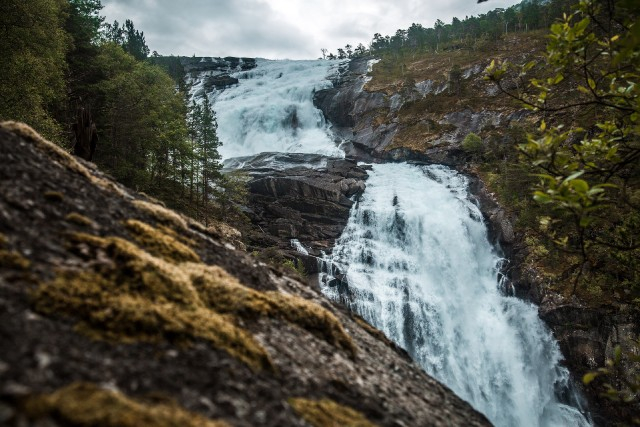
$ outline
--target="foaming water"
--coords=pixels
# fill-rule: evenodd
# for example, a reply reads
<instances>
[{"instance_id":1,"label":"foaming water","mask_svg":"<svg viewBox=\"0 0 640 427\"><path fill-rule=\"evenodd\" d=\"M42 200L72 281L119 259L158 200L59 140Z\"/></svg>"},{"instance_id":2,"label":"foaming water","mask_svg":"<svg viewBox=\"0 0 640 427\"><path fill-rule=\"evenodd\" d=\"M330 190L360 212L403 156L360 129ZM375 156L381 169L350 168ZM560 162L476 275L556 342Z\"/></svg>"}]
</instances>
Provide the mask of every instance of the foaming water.
<instances>
[{"instance_id":1,"label":"foaming water","mask_svg":"<svg viewBox=\"0 0 640 427\"><path fill-rule=\"evenodd\" d=\"M219 151L223 158L228 158L253 155L263 152L284 152L313 153L344 157L344 152L338 148L321 111L313 106L313 94L318 90L331 87L332 83L328 79L337 65L336 61L316 60L312 61L270 60L258 59L256 68L231 75L239 79L239 84L222 90L217 90L208 94L216 112L219 126L217 135L223 144Z\"/></svg>"},{"instance_id":2,"label":"foaming water","mask_svg":"<svg viewBox=\"0 0 640 427\"><path fill-rule=\"evenodd\" d=\"M498 287L498 266L501 261L488 241L486 228L479 210L468 198L466 178L443 166L415 166L404 164L373 165L365 192L353 209L346 228L325 268L329 270L329 279L339 270L346 275L348 282L332 287L338 280L325 280L323 291L331 297L344 302L405 349L429 373L444 383L486 416L497 426L588 426L592 423L583 413L580 396L573 388L568 371L560 365L562 356L552 334L538 317L536 307L514 297L505 296Z\"/></svg>"}]
</instances>

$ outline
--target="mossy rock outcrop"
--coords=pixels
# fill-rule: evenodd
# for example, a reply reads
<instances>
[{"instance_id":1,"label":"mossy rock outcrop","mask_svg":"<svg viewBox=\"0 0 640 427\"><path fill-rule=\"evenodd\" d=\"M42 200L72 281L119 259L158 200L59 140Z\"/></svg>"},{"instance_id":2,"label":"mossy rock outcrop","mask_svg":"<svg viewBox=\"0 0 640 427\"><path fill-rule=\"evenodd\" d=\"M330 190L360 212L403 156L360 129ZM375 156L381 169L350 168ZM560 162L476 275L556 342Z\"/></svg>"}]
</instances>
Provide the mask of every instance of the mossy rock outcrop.
<instances>
[{"instance_id":1,"label":"mossy rock outcrop","mask_svg":"<svg viewBox=\"0 0 640 427\"><path fill-rule=\"evenodd\" d=\"M317 290L264 265L243 251L235 250L238 235L221 226L214 231L116 183L90 163L74 158L21 123L0 124L0 425L95 426L222 426L397 425L489 425L485 418L430 377L380 333L323 297Z\"/></svg>"}]
</instances>

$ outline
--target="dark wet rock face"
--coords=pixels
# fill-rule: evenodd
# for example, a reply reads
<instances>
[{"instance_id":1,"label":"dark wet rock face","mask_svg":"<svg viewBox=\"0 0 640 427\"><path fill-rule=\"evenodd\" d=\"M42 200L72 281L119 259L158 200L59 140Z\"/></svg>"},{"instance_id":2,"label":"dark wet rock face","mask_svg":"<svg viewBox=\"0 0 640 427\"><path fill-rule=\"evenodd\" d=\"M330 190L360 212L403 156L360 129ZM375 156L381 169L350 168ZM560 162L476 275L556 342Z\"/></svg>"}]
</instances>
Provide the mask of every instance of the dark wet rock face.
<instances>
[{"instance_id":1,"label":"dark wet rock face","mask_svg":"<svg viewBox=\"0 0 640 427\"><path fill-rule=\"evenodd\" d=\"M295 257L302 258L308 273L317 273L317 260L312 257L320 255L320 251L330 252L336 240L341 234L346 225L351 207L365 188L366 172L353 161L313 154L263 153L254 157L232 159L225 164L229 167L238 167L250 175L249 190L250 194L248 210L253 224L257 225L260 231L253 238L256 247L267 247L276 246ZM306 257L291 247L291 239L297 239L309 250L311 257Z\"/></svg>"},{"instance_id":2,"label":"dark wet rock face","mask_svg":"<svg viewBox=\"0 0 640 427\"><path fill-rule=\"evenodd\" d=\"M217 89L220 90L239 83L239 80L229 74L241 71L251 70L257 66L255 58L249 58L227 57L223 58L211 57L180 57L179 59L185 73L188 78L193 79L191 83L199 83L198 79L202 79L202 89L193 95L198 96L202 96L206 93L210 93Z\"/></svg>"},{"instance_id":3,"label":"dark wet rock face","mask_svg":"<svg viewBox=\"0 0 640 427\"><path fill-rule=\"evenodd\" d=\"M12 426L118 425L117 419L127 419L130 425L169 425L165 418L183 420L173 425L306 426L304 408L329 407L344 416L382 426L447 425L484 426L489 422L446 388L428 376L401 351L363 321L327 300L321 293L266 266L212 234L200 224L176 214L111 181L90 164L74 159L24 126L0 125L0 425ZM265 204L276 195L283 209L296 209L303 221L289 224L302 237L325 238L324 234L306 229L305 216L317 209L348 209L350 195L357 194L364 173L350 161L313 158L335 172L333 180L306 179L319 171L269 172L273 180L255 162L253 194ZM204 423L201 417L225 424Z\"/></svg>"},{"instance_id":4,"label":"dark wet rock face","mask_svg":"<svg viewBox=\"0 0 640 427\"><path fill-rule=\"evenodd\" d=\"M340 69L338 75L333 82L335 86L316 92L313 103L324 113L326 118L332 123L334 132L348 142L346 149L349 156L366 159L370 156L380 156L384 148L390 144L396 129L395 123L375 127L373 116L369 113L389 108L389 100L385 94L377 92L368 92L363 90L366 80L368 59L354 59Z\"/></svg>"}]
</instances>

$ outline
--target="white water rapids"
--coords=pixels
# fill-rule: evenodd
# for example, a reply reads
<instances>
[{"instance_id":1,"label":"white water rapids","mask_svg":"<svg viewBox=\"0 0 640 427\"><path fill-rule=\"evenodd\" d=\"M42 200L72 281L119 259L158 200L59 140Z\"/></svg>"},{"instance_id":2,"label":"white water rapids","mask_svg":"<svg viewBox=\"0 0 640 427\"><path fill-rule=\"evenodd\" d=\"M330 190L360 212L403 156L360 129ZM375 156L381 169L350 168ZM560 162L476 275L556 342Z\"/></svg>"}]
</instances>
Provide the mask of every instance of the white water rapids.
<instances>
[{"instance_id":1,"label":"white water rapids","mask_svg":"<svg viewBox=\"0 0 640 427\"><path fill-rule=\"evenodd\" d=\"M365 192L351 213L347 226L336 246L331 261L347 276L348 286L323 286L326 294L337 300L347 301L351 308L409 352L422 367L483 413L497 426L587 426L591 424L581 413L578 395L572 390L568 371L558 364L562 358L557 344L548 329L538 317L534 306L514 297L503 296L498 285L498 257L487 239L487 233L479 208L468 200L466 178L443 166L422 167L404 164L373 165Z\"/></svg>"},{"instance_id":2,"label":"white water rapids","mask_svg":"<svg viewBox=\"0 0 640 427\"><path fill-rule=\"evenodd\" d=\"M344 157L344 152L337 147L329 127L321 111L313 105L313 94L318 90L331 87L332 83L328 80L333 68L339 64L335 61L313 60L308 61L274 60L258 59L256 69L230 74L240 80L238 85L208 94L216 112L219 124L218 135L223 144L219 151L224 159L257 154L261 152L281 152L314 153L340 157Z\"/></svg>"},{"instance_id":3,"label":"white water rapids","mask_svg":"<svg viewBox=\"0 0 640 427\"><path fill-rule=\"evenodd\" d=\"M346 273L348 285L337 283L330 274L322 290L331 297L344 302L405 349L426 370L483 413L497 426L587 426L591 424L581 412L580 397L573 391L567 370L560 365L561 353L551 333L538 317L534 306L516 298L503 295L498 287L498 266L500 259L487 239L487 231L479 210L468 198L466 178L444 167L385 164L373 166L365 192L353 208L346 228L328 262ZM337 63L329 61L276 61L258 60L256 69L232 74L241 81L238 85L208 94L217 113L223 158L253 155L262 152L301 152L345 156L336 146L330 128L312 102L314 91L332 85L327 79ZM301 242L292 239L292 246L302 252L307 252ZM230 164L239 167L247 159L234 159Z\"/></svg>"}]
</instances>

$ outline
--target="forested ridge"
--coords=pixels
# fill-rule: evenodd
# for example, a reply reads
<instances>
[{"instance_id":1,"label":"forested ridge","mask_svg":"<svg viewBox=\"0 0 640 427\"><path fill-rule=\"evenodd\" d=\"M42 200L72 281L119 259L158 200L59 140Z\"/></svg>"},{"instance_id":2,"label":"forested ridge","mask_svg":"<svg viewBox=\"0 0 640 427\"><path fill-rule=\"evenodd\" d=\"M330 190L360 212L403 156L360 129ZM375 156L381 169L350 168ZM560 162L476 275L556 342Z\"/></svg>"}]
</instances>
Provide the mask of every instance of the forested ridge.
<instances>
[{"instance_id":1,"label":"forested ridge","mask_svg":"<svg viewBox=\"0 0 640 427\"><path fill-rule=\"evenodd\" d=\"M397 58L398 55L451 50L481 50L506 35L516 33L527 33L538 30L547 30L551 24L569 10L575 0L525 0L507 8L496 8L486 13L475 16L467 16L462 19L455 17L448 24L439 19L430 27L416 22L406 29L399 29L392 35L375 34L367 47L361 43L356 46L348 44L334 53L322 48L323 59L342 59L373 55L379 56L389 54Z\"/></svg>"},{"instance_id":2,"label":"forested ridge","mask_svg":"<svg viewBox=\"0 0 640 427\"><path fill-rule=\"evenodd\" d=\"M0 53L3 59L0 69L0 118L26 122L48 138L69 149L73 149L72 124L77 123L79 110L87 111L96 127L99 141L91 160L122 183L164 201L169 206L206 222L211 217L231 214L231 192L224 190L229 187L241 188L237 176L223 177L220 171L216 117L208 101L196 103L189 100L181 76L170 76L166 70L152 62L143 32L136 29L132 21L105 23L100 13L102 6L100 0L35 0L26 2L9 0L0 5L3 34L0 43Z\"/></svg>"}]
</instances>

